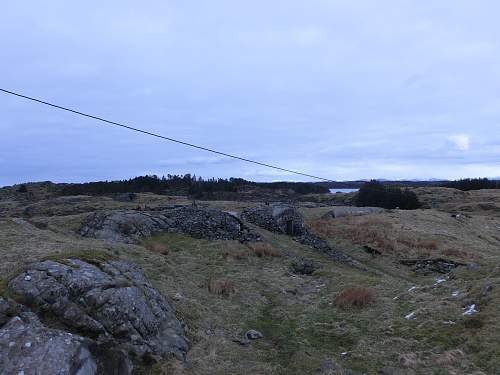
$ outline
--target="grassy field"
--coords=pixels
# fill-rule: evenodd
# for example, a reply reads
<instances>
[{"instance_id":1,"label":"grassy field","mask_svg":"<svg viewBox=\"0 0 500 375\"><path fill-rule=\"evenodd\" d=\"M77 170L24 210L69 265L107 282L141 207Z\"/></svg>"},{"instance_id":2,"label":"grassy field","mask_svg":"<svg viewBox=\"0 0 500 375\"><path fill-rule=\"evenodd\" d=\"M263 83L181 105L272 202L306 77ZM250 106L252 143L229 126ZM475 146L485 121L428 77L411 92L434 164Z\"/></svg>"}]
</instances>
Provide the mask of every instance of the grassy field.
<instances>
[{"instance_id":1,"label":"grassy field","mask_svg":"<svg viewBox=\"0 0 500 375\"><path fill-rule=\"evenodd\" d=\"M172 233L154 236L137 245L114 244L80 237L76 232L86 213L69 214L72 204L93 209L127 207L132 204L91 198L73 203L64 202L53 205L41 202L38 206L52 209L50 216L42 209L28 221L13 220L22 208L15 205L0 219L1 293L5 293L5 282L18 270L37 260L49 257L61 259L69 256L92 257L116 257L129 260L143 268L149 280L175 305L178 315L187 325L189 338L192 343L186 368L178 363L159 363L151 368L137 368L137 374L347 374L349 369L356 373L377 374L383 370L387 374L497 374L500 367L499 317L500 287L500 217L488 211L471 212L455 217L443 210L389 211L381 214L350 218L322 219L328 208L302 208L308 227L363 264L369 271L364 272L338 264L287 237L256 228L264 239L263 247L248 246L235 241L207 241ZM435 274L420 276L398 262L401 258L442 257L479 265L478 269L459 268L447 276ZM320 266L311 276L290 273L291 264L297 256L313 260ZM187 199L141 195L139 204L189 203ZM264 338L244 347L236 342L249 328L263 332ZM240 202L199 202L214 207L236 212L248 205ZM463 316L464 308L475 302L479 312L470 316ZM377 249L383 254L374 256L363 251L364 244ZM487 283L492 284L492 290L482 296L482 290ZM183 298L173 299L178 292Z\"/></svg>"}]
</instances>

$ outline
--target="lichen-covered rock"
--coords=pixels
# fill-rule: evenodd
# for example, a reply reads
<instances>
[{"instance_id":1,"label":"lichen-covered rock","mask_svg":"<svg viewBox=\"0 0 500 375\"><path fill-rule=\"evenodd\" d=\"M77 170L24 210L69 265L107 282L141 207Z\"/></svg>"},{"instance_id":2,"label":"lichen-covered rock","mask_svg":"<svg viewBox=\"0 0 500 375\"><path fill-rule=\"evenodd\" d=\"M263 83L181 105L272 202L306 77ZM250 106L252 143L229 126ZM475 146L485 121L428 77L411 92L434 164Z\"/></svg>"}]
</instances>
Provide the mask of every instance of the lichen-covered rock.
<instances>
[{"instance_id":1,"label":"lichen-covered rock","mask_svg":"<svg viewBox=\"0 0 500 375\"><path fill-rule=\"evenodd\" d=\"M92 340L84 337L57 329L52 329L43 325L35 314L31 312L25 307L13 302L0 298L0 304L4 308L8 308L10 312L17 311L17 315L10 317L7 322L0 324L0 374L27 375L31 374L44 375L97 375L101 374L118 375L129 375L132 371L132 365L127 355L122 351L111 348L102 348Z\"/></svg>"},{"instance_id":2,"label":"lichen-covered rock","mask_svg":"<svg viewBox=\"0 0 500 375\"><path fill-rule=\"evenodd\" d=\"M101 211L91 214L79 230L82 236L118 242L133 243L142 237L150 236L155 233L168 231L188 234L195 238L204 238L214 240L237 240L242 242L259 240L259 236L248 228L235 216L219 210L185 206L181 207L166 208L156 211L145 211L125 210Z\"/></svg>"},{"instance_id":3,"label":"lichen-covered rock","mask_svg":"<svg viewBox=\"0 0 500 375\"><path fill-rule=\"evenodd\" d=\"M0 329L0 374L31 374L50 375L55 374L66 375L79 374L92 375L97 374L97 362L90 352L88 344L84 338L64 331L49 329L40 323L33 313L30 317L24 316L24 319L18 316L14 317Z\"/></svg>"},{"instance_id":4,"label":"lichen-covered rock","mask_svg":"<svg viewBox=\"0 0 500 375\"><path fill-rule=\"evenodd\" d=\"M27 305L36 311L50 313L51 317L75 332L81 332L93 339L99 344L108 343L136 356L145 359L174 356L183 360L188 349L188 343L184 334L184 330L176 316L174 309L146 280L142 272L135 266L125 261L110 261L94 265L80 260L73 259L64 264L53 261L45 261L31 265L27 270L10 281L9 289L18 296Z\"/></svg>"},{"instance_id":5,"label":"lichen-covered rock","mask_svg":"<svg viewBox=\"0 0 500 375\"><path fill-rule=\"evenodd\" d=\"M305 233L304 221L303 217L298 210L291 206L287 205L271 205L267 206L262 206L246 209L241 214L242 219L265 229L273 232L286 234L292 236L297 236Z\"/></svg>"}]
</instances>

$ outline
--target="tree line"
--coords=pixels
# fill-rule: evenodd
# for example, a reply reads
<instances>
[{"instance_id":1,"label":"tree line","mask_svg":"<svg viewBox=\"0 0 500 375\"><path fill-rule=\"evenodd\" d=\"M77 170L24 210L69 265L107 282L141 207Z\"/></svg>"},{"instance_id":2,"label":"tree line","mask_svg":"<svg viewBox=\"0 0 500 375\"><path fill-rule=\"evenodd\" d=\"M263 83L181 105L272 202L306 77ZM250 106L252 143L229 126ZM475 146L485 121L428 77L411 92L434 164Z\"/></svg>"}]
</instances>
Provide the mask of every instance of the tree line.
<instances>
[{"instance_id":1,"label":"tree line","mask_svg":"<svg viewBox=\"0 0 500 375\"><path fill-rule=\"evenodd\" d=\"M500 189L500 180L491 180L487 178L467 178L448 182L442 185L444 187L453 188L465 191L473 190L488 189Z\"/></svg>"},{"instance_id":2,"label":"tree line","mask_svg":"<svg viewBox=\"0 0 500 375\"><path fill-rule=\"evenodd\" d=\"M421 205L415 193L407 189L402 189L392 186L387 186L375 180L372 180L364 184L359 191L356 200L356 205L361 207L368 206L382 207L388 209L400 208L401 209L416 209L422 206Z\"/></svg>"},{"instance_id":3,"label":"tree line","mask_svg":"<svg viewBox=\"0 0 500 375\"><path fill-rule=\"evenodd\" d=\"M104 181L69 184L64 186L61 192L62 195L109 195L119 193L138 193L149 192L159 194L171 194L188 195L196 197L201 197L216 192L237 192L240 187L247 186L255 186L275 190L290 189L297 194L320 193L327 193L330 191L325 187L311 183L295 182L283 182L263 183L248 181L241 178L231 178L227 179L219 178L204 179L191 174L179 175L172 175L168 174L167 176L147 175L124 180L110 181Z\"/></svg>"}]
</instances>

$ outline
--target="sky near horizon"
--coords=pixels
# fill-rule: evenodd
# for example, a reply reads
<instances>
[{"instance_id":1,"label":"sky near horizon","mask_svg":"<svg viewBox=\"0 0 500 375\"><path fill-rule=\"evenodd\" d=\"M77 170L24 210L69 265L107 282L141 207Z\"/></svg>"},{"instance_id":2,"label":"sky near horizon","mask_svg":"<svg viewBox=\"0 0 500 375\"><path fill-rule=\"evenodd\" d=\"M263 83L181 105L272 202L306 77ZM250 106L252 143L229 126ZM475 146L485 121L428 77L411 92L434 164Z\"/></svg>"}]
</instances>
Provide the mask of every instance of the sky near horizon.
<instances>
[{"instance_id":1,"label":"sky near horizon","mask_svg":"<svg viewBox=\"0 0 500 375\"><path fill-rule=\"evenodd\" d=\"M171 137L282 167L337 180L376 178L413 179L500 176L500 1L345 0L271 1L198 0L168 1L83 1L4 1L0 15L1 87ZM0 93L0 186L29 181L71 182L126 178L146 174L194 174L206 177L240 177L262 181L307 179L178 145L113 127Z\"/></svg>"}]
</instances>

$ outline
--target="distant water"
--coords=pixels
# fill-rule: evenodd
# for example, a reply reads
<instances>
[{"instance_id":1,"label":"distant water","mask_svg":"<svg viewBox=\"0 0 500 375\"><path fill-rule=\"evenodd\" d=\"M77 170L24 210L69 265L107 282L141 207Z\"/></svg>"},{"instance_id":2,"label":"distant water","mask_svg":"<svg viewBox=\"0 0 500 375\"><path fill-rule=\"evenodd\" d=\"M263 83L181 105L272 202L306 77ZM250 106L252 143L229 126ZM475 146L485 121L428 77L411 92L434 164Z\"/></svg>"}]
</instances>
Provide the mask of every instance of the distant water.
<instances>
[{"instance_id":1,"label":"distant water","mask_svg":"<svg viewBox=\"0 0 500 375\"><path fill-rule=\"evenodd\" d=\"M332 192L333 194L338 193L347 193L356 192L360 189L357 188L353 189L349 189L343 188L345 189L340 188L336 189L336 188L332 189L329 189L331 194Z\"/></svg>"}]
</instances>

